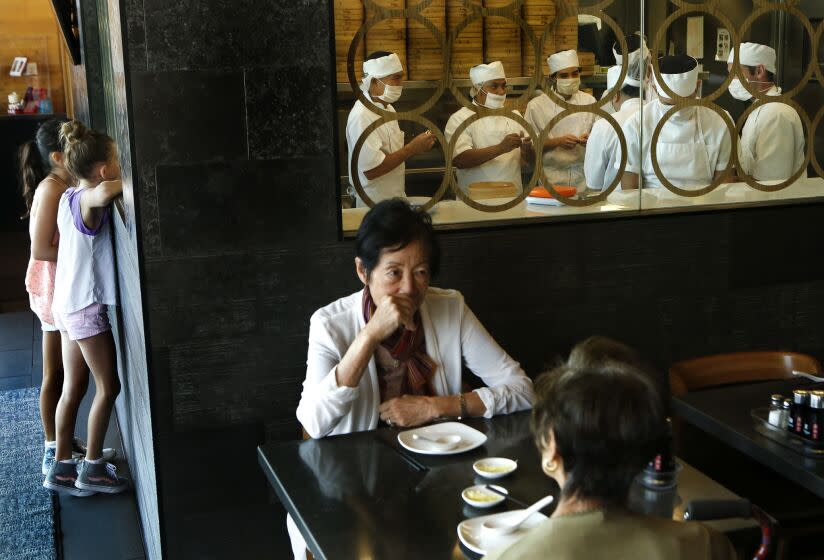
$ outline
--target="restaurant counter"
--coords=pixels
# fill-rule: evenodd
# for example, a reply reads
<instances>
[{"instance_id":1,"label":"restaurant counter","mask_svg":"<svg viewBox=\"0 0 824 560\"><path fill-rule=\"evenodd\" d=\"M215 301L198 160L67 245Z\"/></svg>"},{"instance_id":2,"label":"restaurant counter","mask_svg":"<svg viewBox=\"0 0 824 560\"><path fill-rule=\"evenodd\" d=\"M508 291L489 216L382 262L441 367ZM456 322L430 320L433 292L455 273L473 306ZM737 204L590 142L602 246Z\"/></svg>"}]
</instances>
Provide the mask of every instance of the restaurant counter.
<instances>
[{"instance_id":1,"label":"restaurant counter","mask_svg":"<svg viewBox=\"0 0 824 560\"><path fill-rule=\"evenodd\" d=\"M720 185L707 195L695 197L680 197L664 188L643 189L639 197L639 191L613 191L604 202L587 206L551 206L531 204L524 201L509 209L499 212L488 212L474 209L460 200L442 200L429 210L434 225L441 229L450 229L462 227L488 227L522 222L526 219L542 221L575 220L583 216L604 215L622 215L661 211L666 212L727 209L731 207L744 207L768 204L792 203L824 197L824 178L813 177L800 179L788 187L776 192L764 192L753 189L745 183L729 183ZM342 225L344 236L354 236L368 208L342 209ZM501 205L512 199L487 199L479 202L489 206ZM415 204L422 204L427 199L416 198L411 200Z\"/></svg>"}]
</instances>

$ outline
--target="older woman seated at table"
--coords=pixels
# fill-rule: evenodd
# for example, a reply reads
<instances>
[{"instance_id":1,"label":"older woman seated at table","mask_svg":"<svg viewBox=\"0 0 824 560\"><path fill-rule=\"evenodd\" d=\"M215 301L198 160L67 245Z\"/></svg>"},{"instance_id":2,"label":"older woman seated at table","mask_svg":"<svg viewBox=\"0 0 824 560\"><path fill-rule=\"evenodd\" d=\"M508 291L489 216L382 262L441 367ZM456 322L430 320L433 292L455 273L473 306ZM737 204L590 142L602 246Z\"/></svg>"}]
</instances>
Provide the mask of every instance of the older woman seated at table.
<instances>
[{"instance_id":1,"label":"older woman seated at table","mask_svg":"<svg viewBox=\"0 0 824 560\"><path fill-rule=\"evenodd\" d=\"M534 395L531 381L519 366L494 340L468 307L459 291L430 287L430 279L438 273L440 253L428 214L413 210L405 201L397 199L380 202L365 216L357 235L355 269L365 288L315 311L310 322L307 373L296 415L308 434L315 438L377 428L380 419L392 426L414 426L444 417L491 416L530 408ZM462 393L462 363L487 385L470 392Z\"/></svg>"},{"instance_id":2,"label":"older woman seated at table","mask_svg":"<svg viewBox=\"0 0 824 560\"><path fill-rule=\"evenodd\" d=\"M724 560L737 558L727 537L699 523L687 523L632 514L626 508L631 482L655 453L664 425L663 406L657 390L649 376L634 366L620 361L621 356L633 356L632 352L618 343L610 344L603 338L586 342L597 355L588 356L580 350L574 351L569 362L536 379L537 400L532 415L533 433L540 452L543 471L560 485L561 493L557 507L550 518L507 549L493 552L486 558L497 560L543 560L585 558L589 560L635 559L654 560Z\"/></svg>"}]
</instances>

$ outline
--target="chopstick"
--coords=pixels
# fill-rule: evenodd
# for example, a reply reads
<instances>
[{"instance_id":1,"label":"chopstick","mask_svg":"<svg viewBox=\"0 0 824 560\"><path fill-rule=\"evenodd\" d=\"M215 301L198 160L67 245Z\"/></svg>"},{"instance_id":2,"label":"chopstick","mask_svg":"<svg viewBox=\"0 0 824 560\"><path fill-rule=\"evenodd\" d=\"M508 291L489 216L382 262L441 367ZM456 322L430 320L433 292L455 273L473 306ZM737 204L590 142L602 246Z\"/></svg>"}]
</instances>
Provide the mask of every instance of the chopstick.
<instances>
[{"instance_id":1,"label":"chopstick","mask_svg":"<svg viewBox=\"0 0 824 560\"><path fill-rule=\"evenodd\" d=\"M824 382L824 378L816 376L812 374L804 372L793 370L792 374L798 377L802 377L818 383Z\"/></svg>"},{"instance_id":2,"label":"chopstick","mask_svg":"<svg viewBox=\"0 0 824 560\"><path fill-rule=\"evenodd\" d=\"M378 440L395 452L409 467L418 472L424 472L429 470L428 468L413 457L409 455L402 450L396 447L386 440L378 437Z\"/></svg>"},{"instance_id":3,"label":"chopstick","mask_svg":"<svg viewBox=\"0 0 824 560\"><path fill-rule=\"evenodd\" d=\"M521 506L523 508L528 508L530 504L527 504L511 496L507 493L499 490L490 485L485 485L485 488L492 492L500 495L511 501L517 505Z\"/></svg>"}]
</instances>

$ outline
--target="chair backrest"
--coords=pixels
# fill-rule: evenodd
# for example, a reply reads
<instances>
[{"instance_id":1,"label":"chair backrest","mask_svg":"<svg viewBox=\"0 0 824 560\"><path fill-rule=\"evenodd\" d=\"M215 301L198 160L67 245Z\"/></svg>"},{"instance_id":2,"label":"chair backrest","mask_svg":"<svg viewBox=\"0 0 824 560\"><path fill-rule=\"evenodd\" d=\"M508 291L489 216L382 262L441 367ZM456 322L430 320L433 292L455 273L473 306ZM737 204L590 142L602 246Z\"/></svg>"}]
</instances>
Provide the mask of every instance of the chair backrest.
<instances>
[{"instance_id":1,"label":"chair backrest","mask_svg":"<svg viewBox=\"0 0 824 560\"><path fill-rule=\"evenodd\" d=\"M760 351L758 352L739 352L706 356L683 361L673 364L669 371L670 387L672 395L677 396L691 391L714 386L738 383L781 379L793 377L793 370L821 376L822 368L818 360L808 355L793 352L771 351Z\"/></svg>"}]
</instances>

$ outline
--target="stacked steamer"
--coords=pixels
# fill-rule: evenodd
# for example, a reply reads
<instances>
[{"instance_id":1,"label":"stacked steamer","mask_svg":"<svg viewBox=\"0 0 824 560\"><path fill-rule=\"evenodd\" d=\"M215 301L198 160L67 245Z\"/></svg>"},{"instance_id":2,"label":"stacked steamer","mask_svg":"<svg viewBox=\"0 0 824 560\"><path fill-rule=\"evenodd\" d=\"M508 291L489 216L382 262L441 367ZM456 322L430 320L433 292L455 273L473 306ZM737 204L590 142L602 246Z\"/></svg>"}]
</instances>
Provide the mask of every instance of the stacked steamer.
<instances>
[{"instance_id":1,"label":"stacked steamer","mask_svg":"<svg viewBox=\"0 0 824 560\"><path fill-rule=\"evenodd\" d=\"M594 53L582 51L578 52L579 63L581 67L581 76L590 76L594 75L595 55Z\"/></svg>"},{"instance_id":2,"label":"stacked steamer","mask_svg":"<svg viewBox=\"0 0 824 560\"><path fill-rule=\"evenodd\" d=\"M334 5L335 42L336 50L336 82L341 83L348 83L347 60L350 45L364 20L364 10L362 0L335 0ZM354 59L354 66L357 82L361 78L364 55L363 42L359 41Z\"/></svg>"},{"instance_id":3,"label":"stacked steamer","mask_svg":"<svg viewBox=\"0 0 824 560\"><path fill-rule=\"evenodd\" d=\"M522 75L521 60L521 36L519 24L514 20L499 16L484 17L484 62L501 61L507 76L517 77ZM502 8L513 4L512 0L484 0L484 8Z\"/></svg>"},{"instance_id":4,"label":"stacked steamer","mask_svg":"<svg viewBox=\"0 0 824 560\"><path fill-rule=\"evenodd\" d=\"M408 80L440 80L443 73L443 49L441 44L426 26L410 18L407 22L408 54ZM431 4L420 13L427 19L444 35L446 41L446 0L433 0Z\"/></svg>"},{"instance_id":5,"label":"stacked steamer","mask_svg":"<svg viewBox=\"0 0 824 560\"><path fill-rule=\"evenodd\" d=\"M460 79L468 79L470 68L483 62L483 20L479 18L462 30L460 34L455 37L451 51L451 73L453 77ZM447 31L450 36L471 15L472 11L464 5L464 0L445 0L446 8L446 19Z\"/></svg>"},{"instance_id":6,"label":"stacked steamer","mask_svg":"<svg viewBox=\"0 0 824 560\"><path fill-rule=\"evenodd\" d=\"M526 24L534 34L536 41L536 45L540 44L544 32L547 26L554 24L556 15L555 0L525 0L522 9L522 16ZM531 76L535 74L535 53L533 44L525 34L522 38L522 67L524 76ZM545 58L552 52L545 47L539 61L543 66Z\"/></svg>"},{"instance_id":7,"label":"stacked steamer","mask_svg":"<svg viewBox=\"0 0 824 560\"><path fill-rule=\"evenodd\" d=\"M370 28L366 35L365 46L365 52L367 56L371 53L377 51L384 51L397 54L405 68L408 68L407 61L406 34L406 18L402 17L384 19ZM405 9L407 0L379 0L377 3L380 7L390 9ZM367 20L378 18L382 15L374 10L367 10L366 14Z\"/></svg>"}]
</instances>

